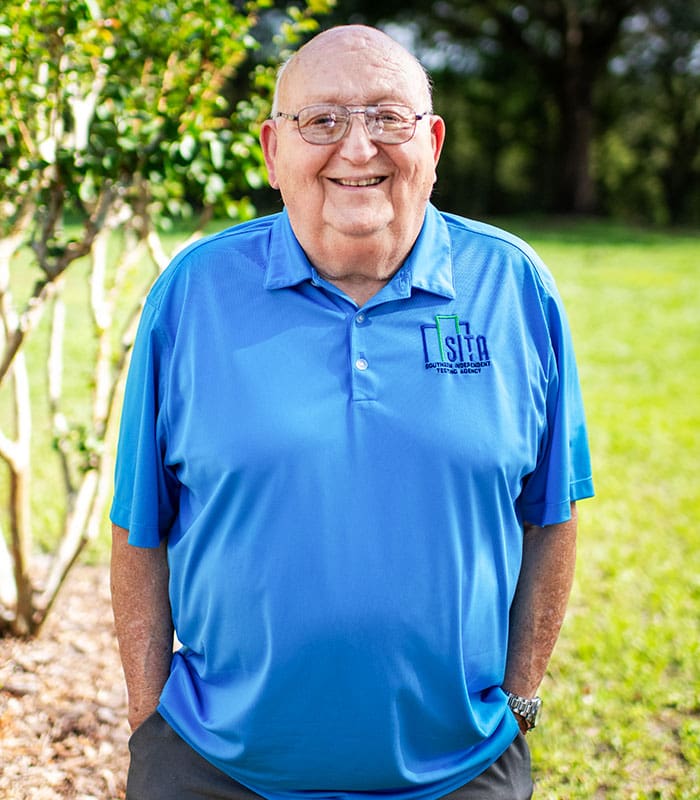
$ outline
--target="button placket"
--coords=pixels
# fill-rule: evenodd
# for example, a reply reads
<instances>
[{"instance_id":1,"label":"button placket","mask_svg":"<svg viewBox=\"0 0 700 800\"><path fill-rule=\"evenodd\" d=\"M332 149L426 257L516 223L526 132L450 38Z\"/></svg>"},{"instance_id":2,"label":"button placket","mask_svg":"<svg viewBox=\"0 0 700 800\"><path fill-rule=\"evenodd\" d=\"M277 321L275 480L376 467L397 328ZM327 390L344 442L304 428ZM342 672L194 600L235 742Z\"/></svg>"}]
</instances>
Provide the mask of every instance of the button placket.
<instances>
[{"instance_id":1,"label":"button placket","mask_svg":"<svg viewBox=\"0 0 700 800\"><path fill-rule=\"evenodd\" d=\"M370 400L376 398L376 392L375 379L372 372L371 355L369 337L371 329L370 318L366 312L360 311L355 314L350 332L351 380L352 394L353 400Z\"/></svg>"}]
</instances>

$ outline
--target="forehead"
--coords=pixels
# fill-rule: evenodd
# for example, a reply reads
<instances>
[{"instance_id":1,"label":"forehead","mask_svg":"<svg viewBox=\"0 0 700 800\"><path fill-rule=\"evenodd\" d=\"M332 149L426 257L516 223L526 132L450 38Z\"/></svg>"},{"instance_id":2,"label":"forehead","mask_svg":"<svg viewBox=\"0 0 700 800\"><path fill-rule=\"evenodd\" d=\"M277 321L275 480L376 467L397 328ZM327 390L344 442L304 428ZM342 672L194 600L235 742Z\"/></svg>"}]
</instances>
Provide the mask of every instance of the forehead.
<instances>
[{"instance_id":1,"label":"forehead","mask_svg":"<svg viewBox=\"0 0 700 800\"><path fill-rule=\"evenodd\" d=\"M422 108L428 102L425 79L420 67L408 53L390 40L383 41L355 36L342 38L338 37L313 42L297 54L288 69L280 86L280 101L297 107L322 102L333 102L349 104L368 104L382 102L399 102Z\"/></svg>"}]
</instances>

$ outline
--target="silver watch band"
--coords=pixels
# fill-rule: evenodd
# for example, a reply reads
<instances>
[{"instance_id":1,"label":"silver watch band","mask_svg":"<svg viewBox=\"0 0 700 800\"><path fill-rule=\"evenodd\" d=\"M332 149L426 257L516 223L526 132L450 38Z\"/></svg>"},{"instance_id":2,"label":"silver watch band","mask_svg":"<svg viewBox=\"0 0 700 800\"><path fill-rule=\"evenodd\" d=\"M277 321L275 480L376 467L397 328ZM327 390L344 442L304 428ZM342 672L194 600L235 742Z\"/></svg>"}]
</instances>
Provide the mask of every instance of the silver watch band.
<instances>
[{"instance_id":1,"label":"silver watch band","mask_svg":"<svg viewBox=\"0 0 700 800\"><path fill-rule=\"evenodd\" d=\"M507 692L508 699L507 704L512 710L525 720L529 730L536 726L542 703L540 697L528 698L522 697L511 692Z\"/></svg>"}]
</instances>

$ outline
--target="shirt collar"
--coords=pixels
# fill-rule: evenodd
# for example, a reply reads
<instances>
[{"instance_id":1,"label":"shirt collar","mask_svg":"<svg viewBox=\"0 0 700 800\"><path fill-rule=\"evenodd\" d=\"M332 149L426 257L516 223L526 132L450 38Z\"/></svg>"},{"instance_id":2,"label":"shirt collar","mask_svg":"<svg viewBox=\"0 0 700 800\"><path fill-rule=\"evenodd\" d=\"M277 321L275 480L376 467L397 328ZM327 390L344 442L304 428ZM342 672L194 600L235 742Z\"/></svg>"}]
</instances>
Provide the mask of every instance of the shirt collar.
<instances>
[{"instance_id":1,"label":"shirt collar","mask_svg":"<svg viewBox=\"0 0 700 800\"><path fill-rule=\"evenodd\" d=\"M421 231L400 272L405 273L412 287L449 298L456 298L453 280L451 242L447 225L443 217L433 205L429 203Z\"/></svg>"},{"instance_id":2,"label":"shirt collar","mask_svg":"<svg viewBox=\"0 0 700 800\"><path fill-rule=\"evenodd\" d=\"M390 283L399 296L408 296L412 287L449 298L456 297L452 277L452 262L449 232L444 219L433 205L429 203L420 233L407 259ZM315 271L295 236L285 208L277 217L271 231L268 263L264 280L264 287L269 290L291 287L314 278Z\"/></svg>"},{"instance_id":3,"label":"shirt collar","mask_svg":"<svg viewBox=\"0 0 700 800\"><path fill-rule=\"evenodd\" d=\"M270 290L292 287L313 277L313 268L306 255L293 232L286 209L284 209L277 217L272 227L271 234L267 267L264 280L264 288Z\"/></svg>"}]
</instances>

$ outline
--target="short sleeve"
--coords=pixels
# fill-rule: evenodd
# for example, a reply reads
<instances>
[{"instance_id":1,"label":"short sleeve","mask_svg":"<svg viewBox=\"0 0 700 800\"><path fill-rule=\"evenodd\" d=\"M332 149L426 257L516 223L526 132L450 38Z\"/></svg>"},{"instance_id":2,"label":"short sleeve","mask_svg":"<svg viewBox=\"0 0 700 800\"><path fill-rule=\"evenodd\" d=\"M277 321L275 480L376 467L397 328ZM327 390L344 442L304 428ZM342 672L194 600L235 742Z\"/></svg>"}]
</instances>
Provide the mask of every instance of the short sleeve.
<instances>
[{"instance_id":1,"label":"short sleeve","mask_svg":"<svg viewBox=\"0 0 700 800\"><path fill-rule=\"evenodd\" d=\"M117 452L114 495L110 518L113 523L128 530L130 544L143 547L156 547L171 526L176 513L178 492L177 482L165 463L165 426L164 399L168 360L170 349L166 338L158 329L156 323L157 309L147 301L143 312L133 349L124 398Z\"/></svg>"},{"instance_id":2,"label":"short sleeve","mask_svg":"<svg viewBox=\"0 0 700 800\"><path fill-rule=\"evenodd\" d=\"M547 371L546 424L541 438L536 468L526 479L519 502L523 520L532 524L542 526L560 523L570 519L570 503L593 495L593 488L586 422L576 362L570 330L560 298L555 291L546 297L545 303L550 341L550 348Z\"/></svg>"}]
</instances>

